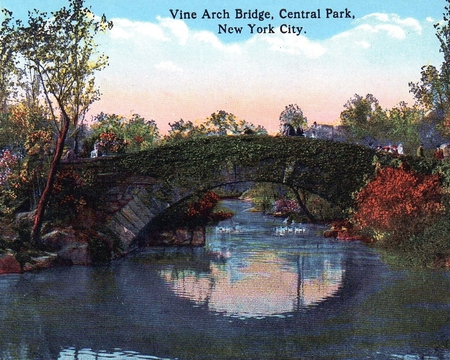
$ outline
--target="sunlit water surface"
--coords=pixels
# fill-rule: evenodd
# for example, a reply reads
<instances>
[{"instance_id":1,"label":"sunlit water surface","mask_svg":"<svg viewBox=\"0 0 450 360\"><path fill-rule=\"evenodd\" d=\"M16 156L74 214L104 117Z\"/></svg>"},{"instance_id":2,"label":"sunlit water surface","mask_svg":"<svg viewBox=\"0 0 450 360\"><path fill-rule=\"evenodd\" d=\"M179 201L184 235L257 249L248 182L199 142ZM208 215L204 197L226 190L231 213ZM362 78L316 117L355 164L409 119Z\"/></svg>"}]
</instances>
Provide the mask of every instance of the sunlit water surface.
<instances>
[{"instance_id":1,"label":"sunlit water surface","mask_svg":"<svg viewBox=\"0 0 450 360\"><path fill-rule=\"evenodd\" d=\"M444 271L391 269L381 262L377 254L362 244L325 239L321 235L325 228L302 224L285 225L282 219L248 211L251 206L249 202L227 201L223 204L238 212L233 218L208 229L206 249L148 249L107 266L59 268L38 272L0 277L0 359L315 359L450 359L450 274Z\"/></svg>"}]
</instances>

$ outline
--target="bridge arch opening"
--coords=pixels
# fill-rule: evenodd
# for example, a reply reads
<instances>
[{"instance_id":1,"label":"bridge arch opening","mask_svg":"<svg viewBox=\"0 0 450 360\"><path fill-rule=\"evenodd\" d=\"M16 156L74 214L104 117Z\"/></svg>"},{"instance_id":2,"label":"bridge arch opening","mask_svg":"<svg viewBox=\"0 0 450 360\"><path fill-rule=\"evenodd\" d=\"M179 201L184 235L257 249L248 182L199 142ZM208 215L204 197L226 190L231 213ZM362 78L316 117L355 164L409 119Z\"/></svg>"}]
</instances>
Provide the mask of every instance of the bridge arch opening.
<instances>
[{"instance_id":1,"label":"bridge arch opening","mask_svg":"<svg viewBox=\"0 0 450 360\"><path fill-rule=\"evenodd\" d=\"M181 232L193 241L195 236L201 236L205 226L212 225L219 220L213 216L211 221L201 219L198 224L188 224L184 221L189 213L192 204L201 201L202 197L210 192L214 192L219 198L218 204L214 207L216 211L222 212L227 210L220 207L220 199L233 198L243 200L249 200L253 202L255 211L259 211L276 216L284 217L297 223L312 223L341 218L344 209L318 195L303 189L294 189L284 183L263 181L259 182L251 181L235 181L216 185L200 190L185 197L168 207L149 222L141 231L137 240L140 247L152 243L163 233L166 239L170 233L175 237Z\"/></svg>"}]
</instances>

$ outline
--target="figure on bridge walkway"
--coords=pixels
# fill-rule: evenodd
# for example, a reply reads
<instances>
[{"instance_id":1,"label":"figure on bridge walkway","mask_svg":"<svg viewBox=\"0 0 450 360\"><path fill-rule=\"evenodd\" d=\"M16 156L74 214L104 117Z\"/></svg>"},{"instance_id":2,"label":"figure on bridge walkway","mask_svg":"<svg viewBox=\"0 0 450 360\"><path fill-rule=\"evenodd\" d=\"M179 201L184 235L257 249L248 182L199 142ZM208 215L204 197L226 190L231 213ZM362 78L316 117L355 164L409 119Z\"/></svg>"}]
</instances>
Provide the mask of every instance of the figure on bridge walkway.
<instances>
[{"instance_id":1,"label":"figure on bridge walkway","mask_svg":"<svg viewBox=\"0 0 450 360\"><path fill-rule=\"evenodd\" d=\"M419 144L421 145L418 147L416 155L419 157L424 157L424 151L423 144Z\"/></svg>"},{"instance_id":2,"label":"figure on bridge walkway","mask_svg":"<svg viewBox=\"0 0 450 360\"><path fill-rule=\"evenodd\" d=\"M444 158L444 153L442 147L438 145L436 148L435 152L434 153L434 158L438 160L443 160Z\"/></svg>"},{"instance_id":3,"label":"figure on bridge walkway","mask_svg":"<svg viewBox=\"0 0 450 360\"><path fill-rule=\"evenodd\" d=\"M99 157L100 153L99 155L98 143L95 143L94 146L94 150L91 151L90 156L91 158L95 158Z\"/></svg>"},{"instance_id":4,"label":"figure on bridge walkway","mask_svg":"<svg viewBox=\"0 0 450 360\"><path fill-rule=\"evenodd\" d=\"M303 130L300 126L295 129L294 128L291 124L285 123L283 126L282 134L285 136L304 136Z\"/></svg>"}]
</instances>

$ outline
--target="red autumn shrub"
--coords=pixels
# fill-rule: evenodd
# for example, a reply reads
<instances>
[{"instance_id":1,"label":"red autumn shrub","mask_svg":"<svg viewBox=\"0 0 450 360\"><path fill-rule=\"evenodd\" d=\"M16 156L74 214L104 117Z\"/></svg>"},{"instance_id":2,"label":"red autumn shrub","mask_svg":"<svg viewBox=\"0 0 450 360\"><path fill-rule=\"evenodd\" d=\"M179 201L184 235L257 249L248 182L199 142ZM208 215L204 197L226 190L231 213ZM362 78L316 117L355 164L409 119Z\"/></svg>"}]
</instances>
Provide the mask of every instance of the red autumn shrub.
<instances>
[{"instance_id":1,"label":"red autumn shrub","mask_svg":"<svg viewBox=\"0 0 450 360\"><path fill-rule=\"evenodd\" d=\"M208 192L198 201L190 204L184 217L185 224L189 227L204 226L208 224L213 223L227 219L233 216L232 212L227 212L223 210L215 211L215 207L220 200L219 196L213 192Z\"/></svg>"},{"instance_id":2,"label":"red autumn shrub","mask_svg":"<svg viewBox=\"0 0 450 360\"><path fill-rule=\"evenodd\" d=\"M391 241L398 243L410 236L423 231L425 227L433 222L438 214L442 213L443 207L441 200L442 191L438 175L426 175L402 168L385 168L379 170L376 177L357 195L357 210L354 217L362 229L371 230L378 233L388 233Z\"/></svg>"}]
</instances>

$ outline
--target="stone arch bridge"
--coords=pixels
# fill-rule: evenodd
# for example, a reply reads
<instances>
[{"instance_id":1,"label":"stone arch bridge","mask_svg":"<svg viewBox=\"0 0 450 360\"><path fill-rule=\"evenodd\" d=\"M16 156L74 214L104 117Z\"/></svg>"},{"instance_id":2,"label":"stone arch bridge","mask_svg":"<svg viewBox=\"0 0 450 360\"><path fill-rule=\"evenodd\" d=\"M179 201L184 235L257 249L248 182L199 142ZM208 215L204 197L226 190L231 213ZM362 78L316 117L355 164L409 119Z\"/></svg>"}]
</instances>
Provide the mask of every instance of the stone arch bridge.
<instances>
[{"instance_id":1,"label":"stone arch bridge","mask_svg":"<svg viewBox=\"0 0 450 360\"><path fill-rule=\"evenodd\" d=\"M374 175L373 159L376 151L366 147L345 143L299 137L249 136L211 136L177 141L160 145L150 150L125 155L90 159L81 159L74 162L61 164L61 168L72 168L90 176L95 183L94 187L101 198L100 210L105 214L105 225L119 237L125 247L131 247L139 235L155 218L170 207L185 201L195 195L223 185L245 182L267 182L285 185L297 193L301 190L306 190L344 208L352 207L353 201L352 194L360 189L369 178ZM382 158L391 156L387 154L378 154Z\"/></svg>"}]
</instances>

